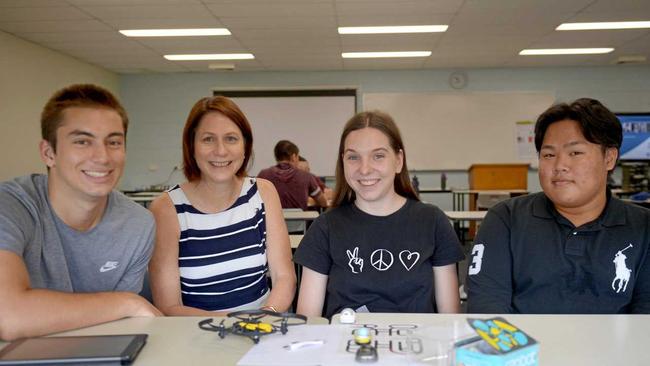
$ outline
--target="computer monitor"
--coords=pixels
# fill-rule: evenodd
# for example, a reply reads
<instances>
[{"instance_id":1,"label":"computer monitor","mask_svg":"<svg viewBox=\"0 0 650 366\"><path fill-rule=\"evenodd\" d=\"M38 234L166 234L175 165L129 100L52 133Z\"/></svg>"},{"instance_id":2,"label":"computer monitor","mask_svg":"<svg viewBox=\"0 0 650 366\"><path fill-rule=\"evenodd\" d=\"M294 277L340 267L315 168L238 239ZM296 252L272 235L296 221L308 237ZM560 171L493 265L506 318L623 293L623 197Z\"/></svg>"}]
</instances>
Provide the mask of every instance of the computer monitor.
<instances>
[{"instance_id":1,"label":"computer monitor","mask_svg":"<svg viewBox=\"0 0 650 366\"><path fill-rule=\"evenodd\" d=\"M646 113L616 113L621 123L623 130L623 140L620 152L620 161L650 161L650 112Z\"/></svg>"}]
</instances>

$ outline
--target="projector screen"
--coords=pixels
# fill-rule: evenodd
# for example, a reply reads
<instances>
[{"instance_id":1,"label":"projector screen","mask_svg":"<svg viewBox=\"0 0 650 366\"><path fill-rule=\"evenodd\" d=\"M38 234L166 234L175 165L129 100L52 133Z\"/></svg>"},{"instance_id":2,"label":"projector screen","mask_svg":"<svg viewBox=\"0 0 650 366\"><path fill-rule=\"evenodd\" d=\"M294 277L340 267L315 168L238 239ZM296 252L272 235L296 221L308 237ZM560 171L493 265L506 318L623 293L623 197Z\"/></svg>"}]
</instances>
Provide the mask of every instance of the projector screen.
<instances>
[{"instance_id":1,"label":"projector screen","mask_svg":"<svg viewBox=\"0 0 650 366\"><path fill-rule=\"evenodd\" d=\"M254 160L248 173L253 176L258 174L260 170L275 165L273 149L277 141L285 139L293 142L300 148L300 154L309 161L312 173L318 176L333 176L335 171L338 143L343 126L356 112L356 90L351 89L335 90L230 91L226 90L214 90L214 95L224 95L232 98L244 112L252 126L254 143Z\"/></svg>"},{"instance_id":2,"label":"projector screen","mask_svg":"<svg viewBox=\"0 0 650 366\"><path fill-rule=\"evenodd\" d=\"M623 140L620 152L620 160L629 161L633 161L650 160L650 113L618 113L617 116L622 124L623 132Z\"/></svg>"}]
</instances>

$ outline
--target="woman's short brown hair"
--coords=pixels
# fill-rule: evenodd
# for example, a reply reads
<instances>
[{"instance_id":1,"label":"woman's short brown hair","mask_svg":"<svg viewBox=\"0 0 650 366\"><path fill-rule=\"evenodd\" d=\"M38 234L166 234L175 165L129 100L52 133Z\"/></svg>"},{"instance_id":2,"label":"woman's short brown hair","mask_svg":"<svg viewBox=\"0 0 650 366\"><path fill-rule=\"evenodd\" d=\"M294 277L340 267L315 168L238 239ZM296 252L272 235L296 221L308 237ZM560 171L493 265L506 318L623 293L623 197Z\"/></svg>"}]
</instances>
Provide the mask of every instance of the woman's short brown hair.
<instances>
[{"instance_id":1,"label":"woman's short brown hair","mask_svg":"<svg viewBox=\"0 0 650 366\"><path fill-rule=\"evenodd\" d=\"M404 146L399 129L390 115L379 111L360 112L353 117L345 124L340 140L336 169L336 185L333 203L333 207L349 204L355 202L356 194L347 182L345 178L343 160L343 155L345 147L345 140L350 133L367 127L376 129L383 133L388 139L391 147L395 153L402 152L403 160L402 170L394 177L394 187L397 194L404 197L419 200L418 195L412 187L407 166Z\"/></svg>"},{"instance_id":2,"label":"woman's short brown hair","mask_svg":"<svg viewBox=\"0 0 650 366\"><path fill-rule=\"evenodd\" d=\"M196 102L189 114L184 128L182 141L183 147L183 172L188 181L193 181L201 178L201 172L194 157L195 137L196 130L202 118L207 114L213 112L217 112L223 114L236 124L241 132L244 139L245 157L242 165L236 174L240 177L246 176L249 163L252 162L253 148L253 141L252 130L249 122L238 106L229 98L222 96L204 97Z\"/></svg>"}]
</instances>

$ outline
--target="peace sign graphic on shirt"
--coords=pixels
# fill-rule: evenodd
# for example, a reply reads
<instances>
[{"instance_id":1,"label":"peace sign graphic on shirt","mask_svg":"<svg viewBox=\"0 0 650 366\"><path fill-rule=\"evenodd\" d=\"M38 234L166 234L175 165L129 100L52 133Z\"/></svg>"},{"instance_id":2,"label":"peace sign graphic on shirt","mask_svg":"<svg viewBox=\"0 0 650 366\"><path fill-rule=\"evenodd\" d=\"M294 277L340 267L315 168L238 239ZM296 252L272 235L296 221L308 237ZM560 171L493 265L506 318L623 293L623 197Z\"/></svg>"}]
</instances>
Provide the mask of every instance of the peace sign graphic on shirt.
<instances>
[{"instance_id":1,"label":"peace sign graphic on shirt","mask_svg":"<svg viewBox=\"0 0 650 366\"><path fill-rule=\"evenodd\" d=\"M379 271L386 271L392 266L393 262L393 254L389 251L385 249L377 249L372 253L370 258L372 266Z\"/></svg>"}]
</instances>

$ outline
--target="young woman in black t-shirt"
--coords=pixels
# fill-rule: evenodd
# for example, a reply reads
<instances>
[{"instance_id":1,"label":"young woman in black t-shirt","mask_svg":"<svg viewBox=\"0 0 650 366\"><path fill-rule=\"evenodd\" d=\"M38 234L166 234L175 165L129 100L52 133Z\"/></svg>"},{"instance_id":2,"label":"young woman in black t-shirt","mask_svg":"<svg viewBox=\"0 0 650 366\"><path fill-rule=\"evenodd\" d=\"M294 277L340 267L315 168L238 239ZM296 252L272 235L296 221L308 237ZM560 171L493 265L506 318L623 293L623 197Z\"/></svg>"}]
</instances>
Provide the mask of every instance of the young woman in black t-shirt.
<instances>
[{"instance_id":1,"label":"young woman in black t-shirt","mask_svg":"<svg viewBox=\"0 0 650 366\"><path fill-rule=\"evenodd\" d=\"M327 294L327 306L324 313L328 317L346 307L377 312L459 312L459 300L456 264L463 256L457 237L443 212L437 207L420 202L410 183L402 140L398 129L390 116L380 112L365 112L355 115L345 126L340 141L336 173L336 186L333 208L318 218L311 227L298 248L294 260L304 267L297 312L310 316L321 316Z\"/></svg>"}]
</instances>

